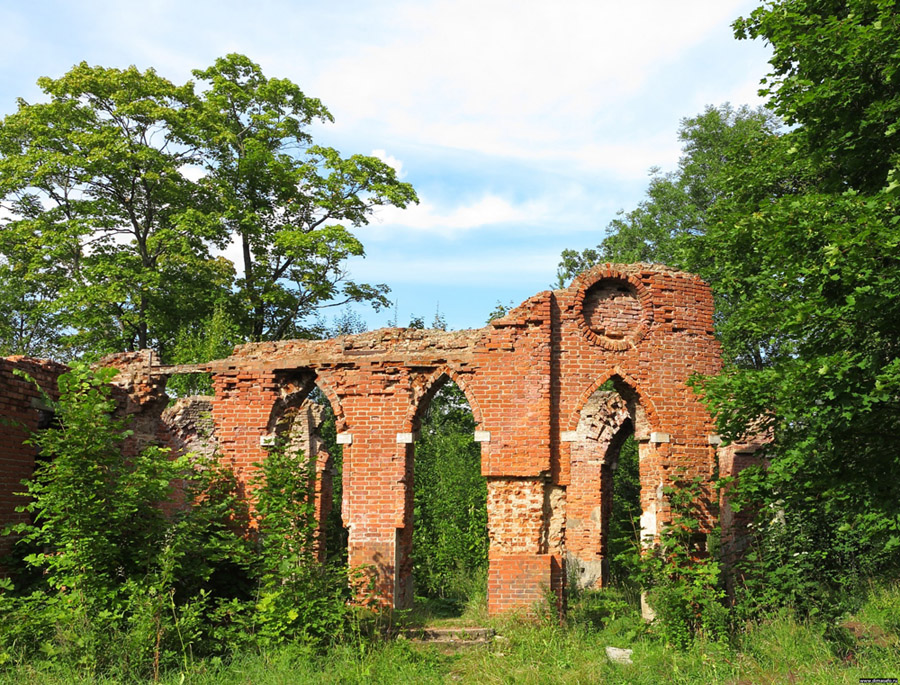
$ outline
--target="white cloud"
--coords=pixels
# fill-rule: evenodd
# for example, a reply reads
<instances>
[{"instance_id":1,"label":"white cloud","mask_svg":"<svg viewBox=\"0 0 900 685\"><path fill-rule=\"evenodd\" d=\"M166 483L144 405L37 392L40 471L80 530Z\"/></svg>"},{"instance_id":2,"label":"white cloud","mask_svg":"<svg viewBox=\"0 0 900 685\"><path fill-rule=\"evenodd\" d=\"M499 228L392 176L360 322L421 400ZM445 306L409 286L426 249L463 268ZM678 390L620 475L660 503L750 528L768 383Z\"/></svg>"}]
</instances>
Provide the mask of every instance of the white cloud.
<instances>
[{"instance_id":1,"label":"white cloud","mask_svg":"<svg viewBox=\"0 0 900 685\"><path fill-rule=\"evenodd\" d=\"M382 149L376 149L371 151L371 156L375 157L393 168L397 174L397 178L401 179L405 178L407 174L403 169L403 162L398 159L397 158L387 154L386 150Z\"/></svg>"},{"instance_id":2,"label":"white cloud","mask_svg":"<svg viewBox=\"0 0 900 685\"><path fill-rule=\"evenodd\" d=\"M371 224L386 226L406 228L443 235L448 235L471 229L500 224L518 223L529 224L545 221L550 213L548 205L541 201L532 201L520 205L516 205L503 198L493 194L485 194L479 199L473 202L448 208L442 208L423 197L418 205L412 205L405 209L390 206L378 208Z\"/></svg>"},{"instance_id":3,"label":"white cloud","mask_svg":"<svg viewBox=\"0 0 900 685\"><path fill-rule=\"evenodd\" d=\"M510 0L487 3L476 0L448 0L402 6L394 12L398 35L365 46L333 63L321 74L316 87L344 127L379 121L386 135L428 144L516 158L539 159L554 156L594 170L597 156L584 154L583 149L602 145L617 133L604 130L603 119L609 120L647 85L648 80L715 30L723 31L742 3L735 0L694 0L678 3L656 0L633 3L601 3L594 0L570 0L553 3ZM622 158L622 170L632 169L628 158Z\"/></svg>"}]
</instances>

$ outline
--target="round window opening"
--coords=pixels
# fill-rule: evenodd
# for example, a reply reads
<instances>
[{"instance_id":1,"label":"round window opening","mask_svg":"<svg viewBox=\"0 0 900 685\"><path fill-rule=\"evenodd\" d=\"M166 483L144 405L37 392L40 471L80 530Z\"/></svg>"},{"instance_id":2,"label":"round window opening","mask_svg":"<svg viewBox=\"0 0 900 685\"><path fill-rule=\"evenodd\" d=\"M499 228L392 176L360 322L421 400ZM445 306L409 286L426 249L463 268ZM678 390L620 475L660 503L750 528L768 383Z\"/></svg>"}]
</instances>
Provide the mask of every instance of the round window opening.
<instances>
[{"instance_id":1,"label":"round window opening","mask_svg":"<svg viewBox=\"0 0 900 685\"><path fill-rule=\"evenodd\" d=\"M595 283L585 294L583 302L583 312L587 327L598 336L610 342L626 341L640 332L642 320L642 307L635 288L626 281L606 279Z\"/></svg>"}]
</instances>

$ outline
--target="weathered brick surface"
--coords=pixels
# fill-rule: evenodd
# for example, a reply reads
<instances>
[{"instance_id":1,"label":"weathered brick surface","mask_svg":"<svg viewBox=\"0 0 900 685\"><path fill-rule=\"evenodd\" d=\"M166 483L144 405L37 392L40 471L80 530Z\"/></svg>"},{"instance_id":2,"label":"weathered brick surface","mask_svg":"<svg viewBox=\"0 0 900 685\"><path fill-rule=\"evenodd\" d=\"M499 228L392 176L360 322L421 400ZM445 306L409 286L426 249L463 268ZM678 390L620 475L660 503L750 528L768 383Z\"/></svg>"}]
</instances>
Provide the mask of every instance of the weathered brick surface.
<instances>
[{"instance_id":1,"label":"weathered brick surface","mask_svg":"<svg viewBox=\"0 0 900 685\"><path fill-rule=\"evenodd\" d=\"M766 463L766 448L772 441L771 435L763 433L746 438L745 442L729 444L718 449L719 476L723 478L735 478L733 482L719 493L720 522L721 526L721 551L726 570L726 587L730 595L734 590L734 579L731 572L733 565L743 554L749 543L749 525L757 513L757 508L745 505L737 513L731 508L729 494L736 485L741 473L745 468Z\"/></svg>"},{"instance_id":2,"label":"weathered brick surface","mask_svg":"<svg viewBox=\"0 0 900 685\"><path fill-rule=\"evenodd\" d=\"M199 396L178 398L173 404L162 411L160 419L170 435L171 446L180 453L185 454L189 452L209 457L214 454L216 446L214 431L214 425L212 417L213 397Z\"/></svg>"},{"instance_id":3,"label":"weathered brick surface","mask_svg":"<svg viewBox=\"0 0 900 685\"><path fill-rule=\"evenodd\" d=\"M581 275L567 289L537 294L504 317L479 330L450 332L387 329L325 341L287 341L241 346L230 358L209 364L217 385L213 413L221 452L247 477L265 450L259 445L286 390L302 395L316 383L331 400L345 444L343 520L349 529L351 564L371 563L386 601L402 607L410 600L410 549L412 534L413 440L423 408L442 382L450 377L465 393L481 430L490 435L482 444L482 473L487 477L492 594L514 559L544 559L510 580L530 598L539 584L549 584L551 555L591 566L600 583L611 504L612 467L622 440L633 429L640 444L642 524L651 537L668 514L661 488L677 477L712 476L715 463L710 417L685 383L693 373L715 373L719 367L719 350L712 333L712 298L708 287L696 277L660 265L603 265ZM492 610L509 607L519 590L509 589L506 599L491 602ZM596 393L611 378L619 396Z\"/></svg>"},{"instance_id":4,"label":"weathered brick surface","mask_svg":"<svg viewBox=\"0 0 900 685\"><path fill-rule=\"evenodd\" d=\"M611 474L621 442L632 429L639 443L642 523L646 535L653 537L669 512L661 488L681 477L712 477L716 462L710 417L685 382L693 373L711 374L719 370L719 348L713 336L711 291L698 277L657 265L601 265L577 277L568 288L540 293L483 329L456 332L386 329L323 341L286 341L240 345L230 357L197 367L158 367L147 352L116 356L111 362L124 371L119 379L144 440L156 434L175 444L174 432L158 423L165 380L174 373L202 370L213 374L215 393L211 413L218 452L246 485L283 417L297 410L315 385L326 395L334 410L344 455L342 516L349 531L349 562L368 565L383 601L401 607L410 601L414 441L423 410L441 384L451 378L465 393L480 431L483 473L487 478L490 549L489 604L492 613L529 605L549 589L562 594L566 556L592 569L593 582L601 582L611 499ZM610 379L619 395L610 395L599 389ZM715 512L705 511L707 525Z\"/></svg>"},{"instance_id":5,"label":"weathered brick surface","mask_svg":"<svg viewBox=\"0 0 900 685\"><path fill-rule=\"evenodd\" d=\"M18 356L0 359L0 527L25 520L28 514L16 512L16 508L26 503L26 499L16 494L23 490L22 481L32 476L37 455L36 451L31 445L23 444L34 431L49 426L52 419L50 408L43 398L42 391L53 400L58 399L57 384L58 376L66 370L65 366L46 360ZM13 541L11 537L0 538L0 556L6 555L10 551ZM32 380L19 374L27 374Z\"/></svg>"},{"instance_id":6,"label":"weathered brick surface","mask_svg":"<svg viewBox=\"0 0 900 685\"><path fill-rule=\"evenodd\" d=\"M632 422L626 401L615 391L596 390L588 399L582 409L575 435L570 437L570 478L567 490L566 521L566 542L567 562L582 587L599 587L605 582L608 571L607 542L612 506L614 472L622 442L632 431Z\"/></svg>"}]
</instances>

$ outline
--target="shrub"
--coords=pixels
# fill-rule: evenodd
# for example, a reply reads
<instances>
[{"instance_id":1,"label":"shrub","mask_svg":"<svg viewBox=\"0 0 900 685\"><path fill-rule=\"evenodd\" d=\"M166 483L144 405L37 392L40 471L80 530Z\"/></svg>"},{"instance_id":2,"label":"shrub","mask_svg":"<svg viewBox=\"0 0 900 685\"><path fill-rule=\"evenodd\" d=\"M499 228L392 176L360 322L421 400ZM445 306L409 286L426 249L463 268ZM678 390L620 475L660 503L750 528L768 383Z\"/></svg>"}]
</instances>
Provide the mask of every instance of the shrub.
<instances>
[{"instance_id":1,"label":"shrub","mask_svg":"<svg viewBox=\"0 0 900 685\"><path fill-rule=\"evenodd\" d=\"M725 594L721 581L720 564L700 544L698 507L704 496L703 478L698 477L687 481L678 481L662 490L670 502L672 521L661 530L658 543L649 549L637 551L642 586L647 589L649 602L656 615L654 628L667 642L685 649L697 636L717 640L725 638L728 632L728 611L724 604Z\"/></svg>"}]
</instances>

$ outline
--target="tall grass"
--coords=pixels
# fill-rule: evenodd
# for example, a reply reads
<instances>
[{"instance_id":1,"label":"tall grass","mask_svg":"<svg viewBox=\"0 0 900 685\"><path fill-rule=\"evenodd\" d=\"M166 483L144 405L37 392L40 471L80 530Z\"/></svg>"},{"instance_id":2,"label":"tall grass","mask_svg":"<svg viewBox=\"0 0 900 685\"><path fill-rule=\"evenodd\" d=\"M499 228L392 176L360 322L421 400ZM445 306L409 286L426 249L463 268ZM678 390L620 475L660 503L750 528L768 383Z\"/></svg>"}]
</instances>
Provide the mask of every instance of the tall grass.
<instances>
[{"instance_id":1,"label":"tall grass","mask_svg":"<svg viewBox=\"0 0 900 685\"><path fill-rule=\"evenodd\" d=\"M731 643L698 640L687 649L668 648L634 612L621 608L632 600L620 592L584 593L592 608L574 607L565 626L551 620L512 618L489 621L499 634L490 645L447 651L401 638L371 639L372 631L360 630L355 639L322 651L309 646L288 645L263 652L241 652L229 660L211 659L194 662L189 671L173 670L162 674L161 683L211 685L228 684L415 683L419 685L449 682L472 683L704 683L743 684L790 682L813 683L858 683L860 678L900 678L900 584L873 586L861 611L830 624L800 620L788 610L756 621L737 633ZM81 676L76 666L48 662L22 664L0 676L0 683L132 683L127 677L91 680ZM633 649L633 665L612 664L605 655L606 645Z\"/></svg>"}]
</instances>

